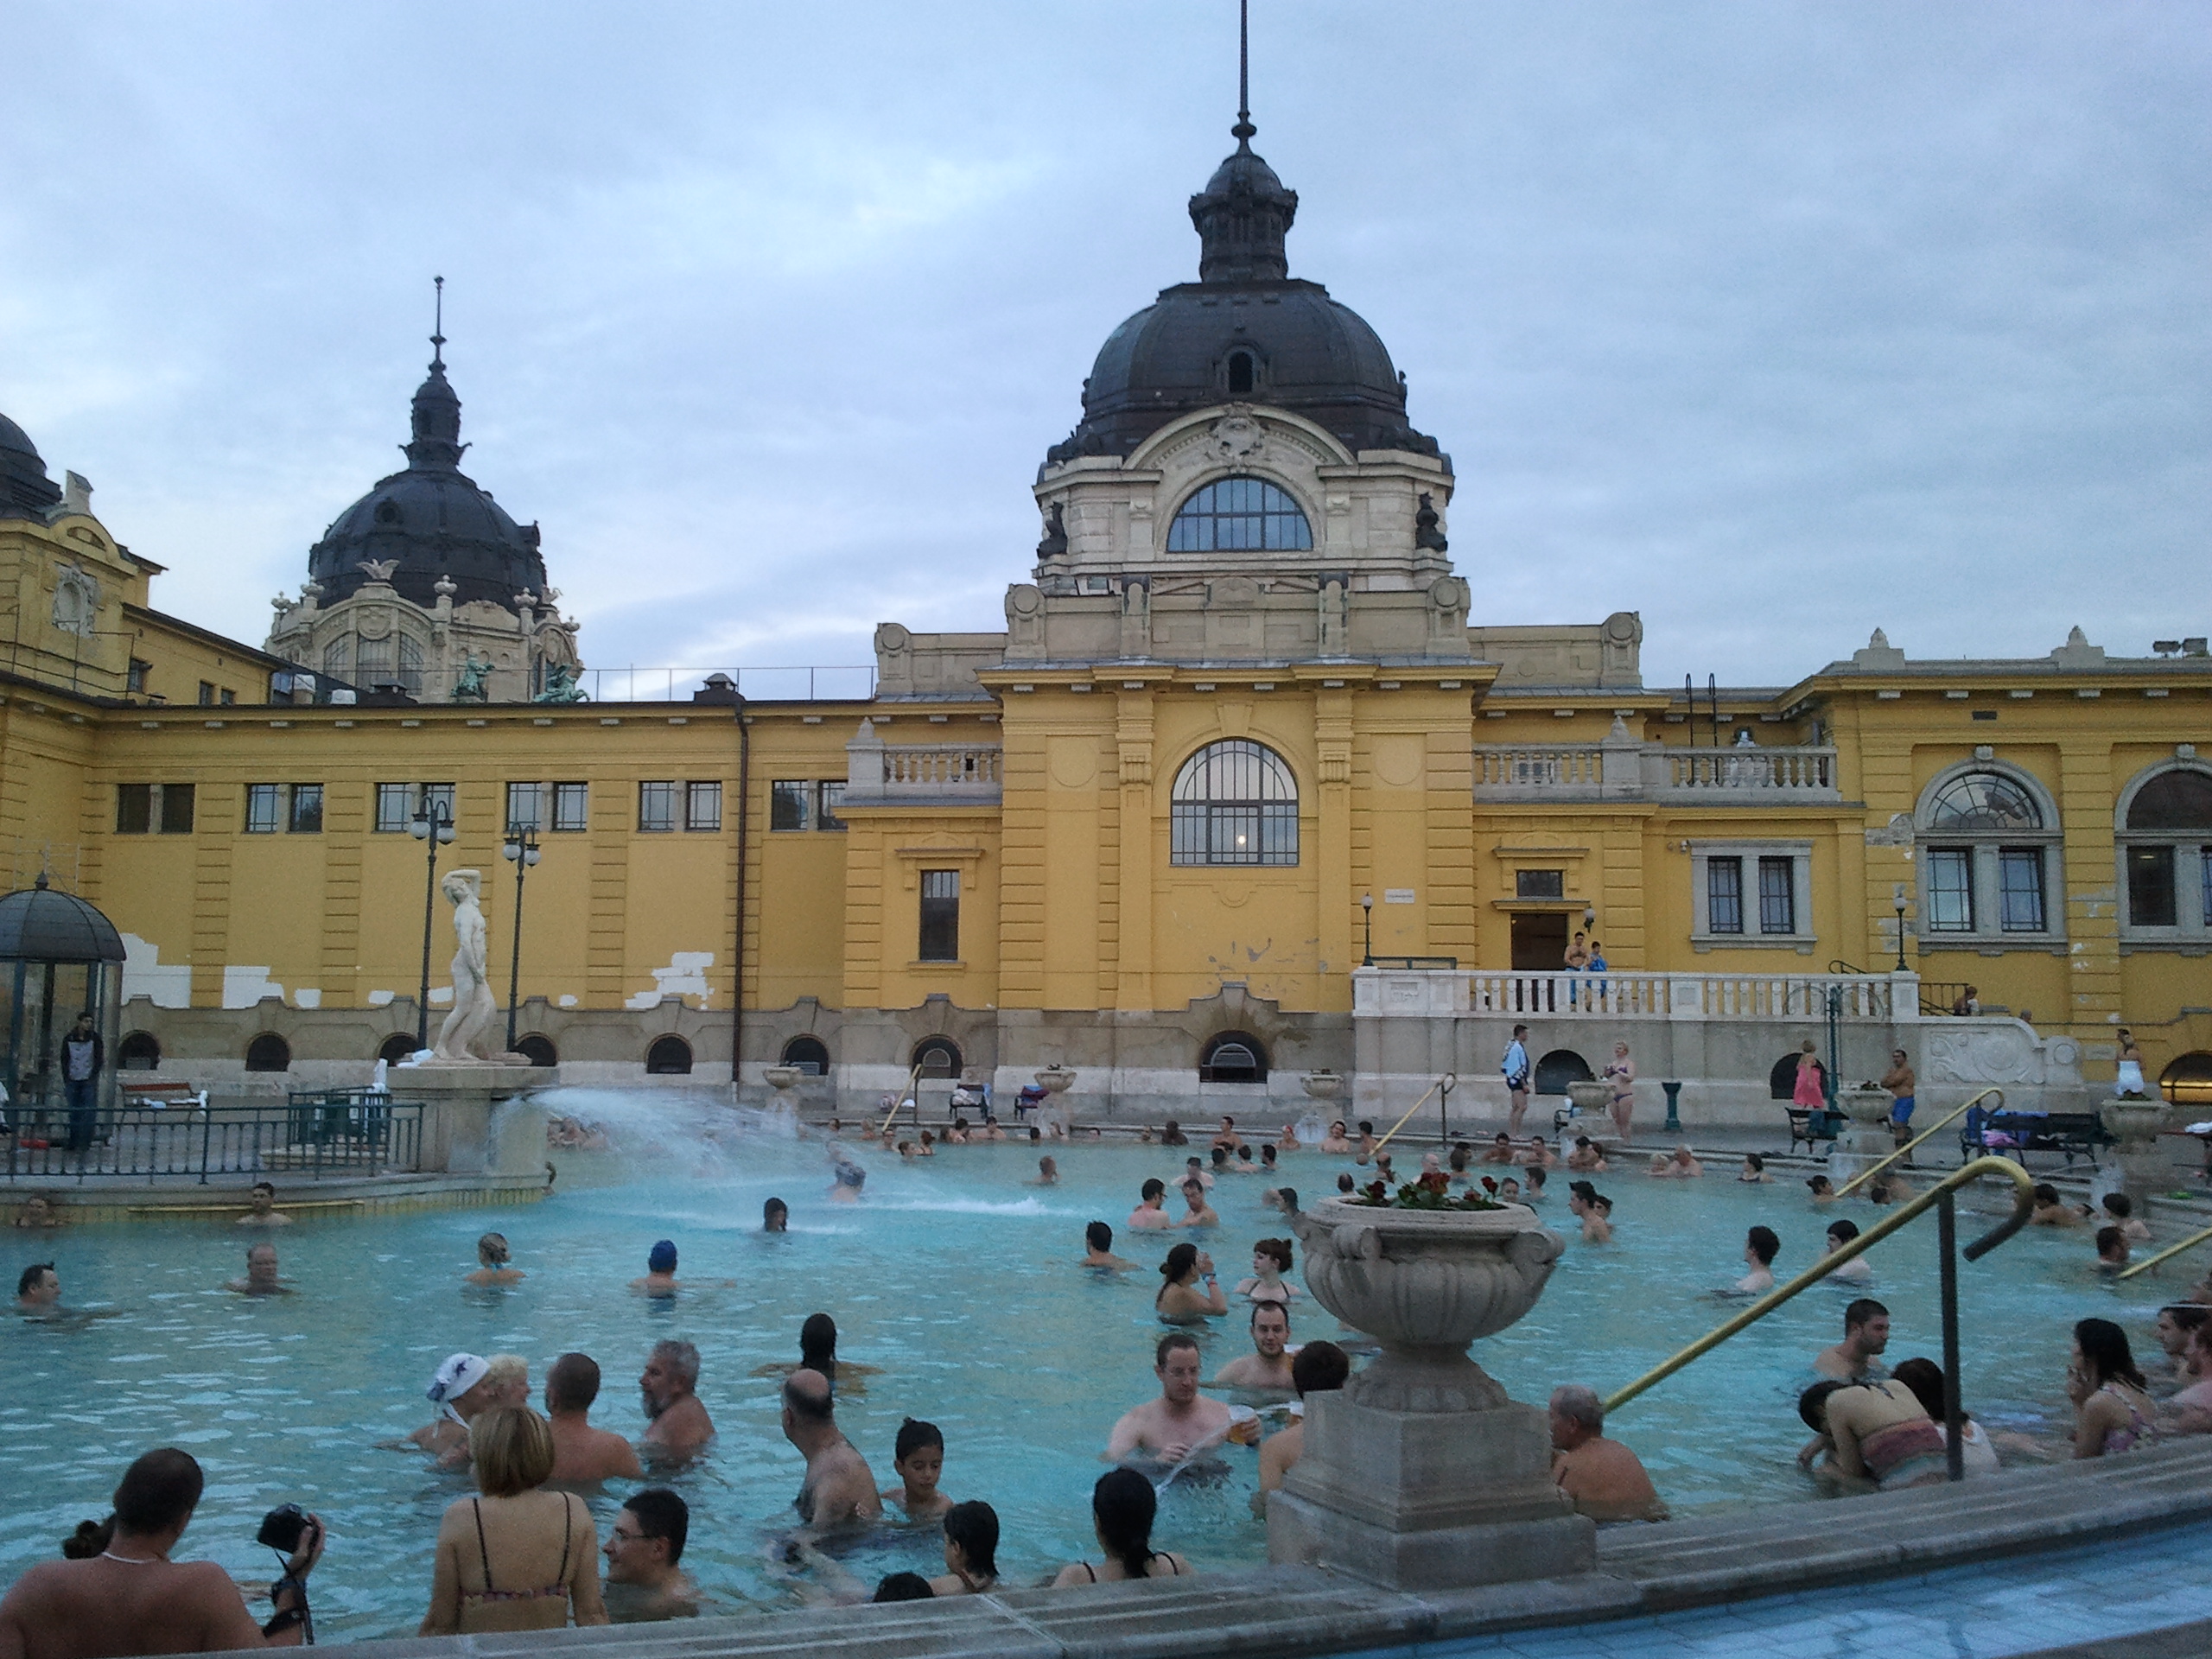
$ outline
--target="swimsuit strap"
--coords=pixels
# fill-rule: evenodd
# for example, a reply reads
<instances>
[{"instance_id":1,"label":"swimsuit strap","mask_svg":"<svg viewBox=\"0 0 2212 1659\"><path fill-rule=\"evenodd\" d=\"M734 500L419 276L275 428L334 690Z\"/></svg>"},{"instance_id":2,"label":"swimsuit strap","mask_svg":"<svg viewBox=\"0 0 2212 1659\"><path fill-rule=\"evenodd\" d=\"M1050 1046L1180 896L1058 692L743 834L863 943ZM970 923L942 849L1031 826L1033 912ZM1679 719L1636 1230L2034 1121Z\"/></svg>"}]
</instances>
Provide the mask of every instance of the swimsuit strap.
<instances>
[{"instance_id":1,"label":"swimsuit strap","mask_svg":"<svg viewBox=\"0 0 2212 1659\"><path fill-rule=\"evenodd\" d=\"M554 1588L565 1590L571 1547L571 1524L570 1494L564 1490L562 1495L563 1508L563 1542L560 1566Z\"/></svg>"},{"instance_id":2,"label":"swimsuit strap","mask_svg":"<svg viewBox=\"0 0 2212 1659\"><path fill-rule=\"evenodd\" d=\"M1171 1570L1170 1576L1179 1576L1181 1569L1172 1554L1154 1550L1149 1553L1147 1560L1147 1577L1154 1576L1149 1572L1150 1563L1163 1559L1168 1560Z\"/></svg>"},{"instance_id":3,"label":"swimsuit strap","mask_svg":"<svg viewBox=\"0 0 2212 1659\"><path fill-rule=\"evenodd\" d=\"M480 1498L472 1497L472 1503L480 1544L480 1557L482 1567L485 1592L488 1596L493 1590L493 1577L488 1558L488 1550L481 1516Z\"/></svg>"},{"instance_id":4,"label":"swimsuit strap","mask_svg":"<svg viewBox=\"0 0 2212 1659\"><path fill-rule=\"evenodd\" d=\"M1080 1563L1087 1575L1089 1581L1095 1584L1098 1581L1096 1572L1087 1560Z\"/></svg>"}]
</instances>

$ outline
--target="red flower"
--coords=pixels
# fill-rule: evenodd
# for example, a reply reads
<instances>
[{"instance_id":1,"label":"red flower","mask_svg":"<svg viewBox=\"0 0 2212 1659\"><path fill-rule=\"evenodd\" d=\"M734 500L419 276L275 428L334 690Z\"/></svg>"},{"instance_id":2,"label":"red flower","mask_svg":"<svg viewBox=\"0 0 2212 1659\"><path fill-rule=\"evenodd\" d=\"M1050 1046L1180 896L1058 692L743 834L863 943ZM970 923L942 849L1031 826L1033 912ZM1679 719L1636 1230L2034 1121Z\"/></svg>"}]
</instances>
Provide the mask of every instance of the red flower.
<instances>
[{"instance_id":1,"label":"red flower","mask_svg":"<svg viewBox=\"0 0 2212 1659\"><path fill-rule=\"evenodd\" d=\"M1495 1179L1485 1176L1480 1179L1480 1183L1487 1193L1494 1197L1498 1191L1498 1184Z\"/></svg>"}]
</instances>

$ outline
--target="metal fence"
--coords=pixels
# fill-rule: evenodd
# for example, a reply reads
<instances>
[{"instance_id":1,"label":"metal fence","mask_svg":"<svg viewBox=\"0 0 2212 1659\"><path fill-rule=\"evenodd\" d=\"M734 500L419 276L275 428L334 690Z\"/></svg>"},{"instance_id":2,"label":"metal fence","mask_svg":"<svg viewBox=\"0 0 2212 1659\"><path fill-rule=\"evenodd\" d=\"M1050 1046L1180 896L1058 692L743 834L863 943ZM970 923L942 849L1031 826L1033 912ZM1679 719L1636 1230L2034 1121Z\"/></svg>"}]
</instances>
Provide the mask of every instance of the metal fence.
<instances>
[{"instance_id":1,"label":"metal fence","mask_svg":"<svg viewBox=\"0 0 2212 1659\"><path fill-rule=\"evenodd\" d=\"M206 1185L211 1177L245 1174L277 1176L371 1175L416 1171L420 1164L423 1107L363 1090L294 1096L287 1106L200 1109L131 1108L101 1110L73 1119L69 1113L18 1110L5 1135L4 1179L10 1181L54 1182L102 1178L186 1179Z\"/></svg>"}]
</instances>

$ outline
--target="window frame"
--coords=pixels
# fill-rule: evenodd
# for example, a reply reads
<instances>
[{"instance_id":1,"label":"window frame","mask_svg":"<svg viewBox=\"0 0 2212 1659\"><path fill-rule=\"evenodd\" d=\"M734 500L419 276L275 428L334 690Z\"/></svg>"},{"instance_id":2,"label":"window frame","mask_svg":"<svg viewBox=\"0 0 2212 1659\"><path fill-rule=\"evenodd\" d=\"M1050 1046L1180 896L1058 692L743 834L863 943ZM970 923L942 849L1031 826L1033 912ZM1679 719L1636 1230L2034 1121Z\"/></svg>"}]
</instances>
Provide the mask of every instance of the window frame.
<instances>
[{"instance_id":1,"label":"window frame","mask_svg":"<svg viewBox=\"0 0 2212 1659\"><path fill-rule=\"evenodd\" d=\"M1812 912L1812 842L1779 839L1718 839L1688 842L1691 858L1691 944L1700 955L1716 950L1787 950L1810 956L1819 941ZM1790 931L1766 931L1764 903L1754 910L1764 862L1788 862ZM1736 870L1738 930L1727 931L1713 926L1713 867L1733 862Z\"/></svg>"},{"instance_id":2,"label":"window frame","mask_svg":"<svg viewBox=\"0 0 2212 1659\"><path fill-rule=\"evenodd\" d=\"M1179 764L1169 790L1169 865L1180 868L1296 868L1300 861L1300 795L1296 772L1287 759L1272 747L1251 738L1225 738L1201 744ZM1217 794L1209 791L1226 786L1219 779L1224 768L1251 765L1255 793ZM1236 851L1231 843L1241 830L1249 835L1249 853Z\"/></svg>"},{"instance_id":3,"label":"window frame","mask_svg":"<svg viewBox=\"0 0 2212 1659\"><path fill-rule=\"evenodd\" d=\"M512 780L505 784L505 831L509 835L525 830L543 832L546 827L549 786L541 781ZM526 818L517 810L526 802L530 810Z\"/></svg>"},{"instance_id":4,"label":"window frame","mask_svg":"<svg viewBox=\"0 0 2212 1659\"><path fill-rule=\"evenodd\" d=\"M959 868L923 868L918 872L916 963L941 964L959 963L961 876ZM932 885L950 890L932 893Z\"/></svg>"},{"instance_id":5,"label":"window frame","mask_svg":"<svg viewBox=\"0 0 2212 1659\"><path fill-rule=\"evenodd\" d=\"M2182 746L2174 756L2147 766L2131 778L2114 801L2116 892L2120 900L2120 943L2123 955L2142 949L2166 949L2192 955L2212 952L2212 826L2134 830L2127 823L2140 795L2158 780L2183 772L2212 780L2212 765L2196 755L2192 746ZM2137 920L2135 873L2137 858L2143 854L2162 854L2172 919L2162 922Z\"/></svg>"},{"instance_id":6,"label":"window frame","mask_svg":"<svg viewBox=\"0 0 2212 1659\"><path fill-rule=\"evenodd\" d=\"M637 828L639 834L675 833L678 826L678 780L640 780L638 785L637 806Z\"/></svg>"},{"instance_id":7,"label":"window frame","mask_svg":"<svg viewBox=\"0 0 2212 1659\"><path fill-rule=\"evenodd\" d=\"M285 816L281 785L271 783L245 785L240 833L249 835L276 835Z\"/></svg>"},{"instance_id":8,"label":"window frame","mask_svg":"<svg viewBox=\"0 0 2212 1659\"><path fill-rule=\"evenodd\" d=\"M1745 936L1743 857L1738 855L1713 854L1706 858L1704 886L1707 906L1704 930L1710 934L1734 938ZM1732 891L1725 894L1719 893L1715 876L1725 873Z\"/></svg>"},{"instance_id":9,"label":"window frame","mask_svg":"<svg viewBox=\"0 0 2212 1659\"><path fill-rule=\"evenodd\" d=\"M723 787L720 780L687 780L683 786L683 830L691 833L719 833L722 827L722 806ZM702 811L702 803L710 803L711 811Z\"/></svg>"},{"instance_id":10,"label":"window frame","mask_svg":"<svg viewBox=\"0 0 2212 1659\"><path fill-rule=\"evenodd\" d=\"M194 831L196 822L196 785L189 783L168 783L156 786L156 832L165 835L192 835Z\"/></svg>"},{"instance_id":11,"label":"window frame","mask_svg":"<svg viewBox=\"0 0 2212 1659\"><path fill-rule=\"evenodd\" d=\"M840 814L848 782L845 779L819 780L817 785L815 828L823 832L840 833L849 830L849 825Z\"/></svg>"},{"instance_id":12,"label":"window frame","mask_svg":"<svg viewBox=\"0 0 2212 1659\"><path fill-rule=\"evenodd\" d=\"M372 834L407 834L413 813L416 785L404 783L378 783L373 787ZM387 810L395 805L399 809L395 819Z\"/></svg>"},{"instance_id":13,"label":"window frame","mask_svg":"<svg viewBox=\"0 0 2212 1659\"><path fill-rule=\"evenodd\" d=\"M1202 481L1185 495L1171 515L1161 546L1169 554L1192 555L1306 553L1315 550L1312 514L1295 492L1281 480L1255 473L1227 473ZM1258 544L1223 544L1218 537L1222 523L1258 522ZM1255 505L1247 507L1218 505L1227 486L1243 484L1257 485ZM1295 522L1296 533L1288 539L1271 540L1276 522ZM1188 536L1179 536L1185 523L1193 527ZM1280 498L1281 505L1270 501L1268 492Z\"/></svg>"},{"instance_id":14,"label":"window frame","mask_svg":"<svg viewBox=\"0 0 2212 1659\"><path fill-rule=\"evenodd\" d=\"M287 786L288 797L284 816L287 834L321 834L323 830L327 798L324 785L316 784L294 784ZM312 823L302 822L306 817L311 817Z\"/></svg>"},{"instance_id":15,"label":"window frame","mask_svg":"<svg viewBox=\"0 0 2212 1659\"><path fill-rule=\"evenodd\" d=\"M2016 765L1979 755L1941 769L1921 791L1913 813L1915 873L1921 901L1915 931L1923 951L1966 949L1986 953L2018 949L2050 950L2064 942L2063 834L2056 803L2043 782ZM1981 828L1933 828L1932 817L1939 799L1961 781L1978 777L1995 779L2020 791L2040 820L2035 828L2005 823ZM1963 859L1968 914L1965 926L1939 925L1939 895L1955 889L1937 880L1938 861ZM2036 859L2040 926L2018 925L2020 893L2007 885L2026 854Z\"/></svg>"},{"instance_id":16,"label":"window frame","mask_svg":"<svg viewBox=\"0 0 2212 1659\"><path fill-rule=\"evenodd\" d=\"M768 829L774 833L801 833L812 828L812 803L816 786L812 780L780 779L771 780Z\"/></svg>"},{"instance_id":17,"label":"window frame","mask_svg":"<svg viewBox=\"0 0 2212 1659\"><path fill-rule=\"evenodd\" d=\"M156 785L146 783L124 783L117 785L117 800L115 833L118 835L143 835L153 833L156 818Z\"/></svg>"},{"instance_id":18,"label":"window frame","mask_svg":"<svg viewBox=\"0 0 2212 1659\"><path fill-rule=\"evenodd\" d=\"M551 832L563 834L584 832L589 829L589 785L587 781L556 780L550 785L551 804ZM572 804L575 809L571 822L569 810Z\"/></svg>"}]
</instances>

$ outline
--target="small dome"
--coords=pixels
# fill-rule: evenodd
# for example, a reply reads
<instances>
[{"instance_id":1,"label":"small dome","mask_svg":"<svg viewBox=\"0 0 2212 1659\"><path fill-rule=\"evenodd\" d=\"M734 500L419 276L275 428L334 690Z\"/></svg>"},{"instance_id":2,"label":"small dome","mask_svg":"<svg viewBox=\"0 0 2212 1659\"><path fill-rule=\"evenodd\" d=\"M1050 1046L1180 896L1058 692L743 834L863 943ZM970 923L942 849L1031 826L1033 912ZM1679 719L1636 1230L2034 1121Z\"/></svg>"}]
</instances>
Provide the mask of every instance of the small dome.
<instances>
[{"instance_id":1,"label":"small dome","mask_svg":"<svg viewBox=\"0 0 2212 1659\"><path fill-rule=\"evenodd\" d=\"M59 963L121 963L126 956L118 930L99 909L79 898L51 890L43 874L32 887L0 897L0 959Z\"/></svg>"},{"instance_id":2,"label":"small dome","mask_svg":"<svg viewBox=\"0 0 2212 1659\"><path fill-rule=\"evenodd\" d=\"M62 491L51 481L38 450L22 429L6 416L0 414L0 517L44 519L48 510L61 499Z\"/></svg>"}]
</instances>

